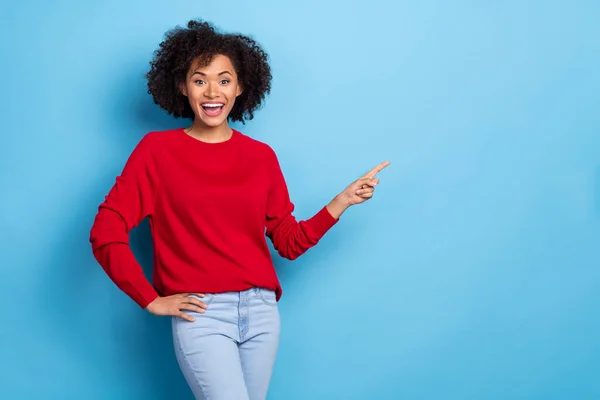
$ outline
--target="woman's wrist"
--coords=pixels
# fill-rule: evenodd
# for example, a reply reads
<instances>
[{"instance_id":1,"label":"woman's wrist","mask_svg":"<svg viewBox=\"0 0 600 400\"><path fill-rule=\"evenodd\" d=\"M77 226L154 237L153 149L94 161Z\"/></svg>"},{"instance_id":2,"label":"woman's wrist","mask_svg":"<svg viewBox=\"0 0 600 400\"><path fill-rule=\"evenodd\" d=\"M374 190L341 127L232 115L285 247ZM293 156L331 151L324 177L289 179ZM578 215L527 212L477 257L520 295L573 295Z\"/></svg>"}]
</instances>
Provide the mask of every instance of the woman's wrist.
<instances>
[{"instance_id":1,"label":"woman's wrist","mask_svg":"<svg viewBox=\"0 0 600 400\"><path fill-rule=\"evenodd\" d=\"M338 220L345 210L350 206L348 202L340 194L330 201L331 202L327 205L327 209L332 216Z\"/></svg>"}]
</instances>

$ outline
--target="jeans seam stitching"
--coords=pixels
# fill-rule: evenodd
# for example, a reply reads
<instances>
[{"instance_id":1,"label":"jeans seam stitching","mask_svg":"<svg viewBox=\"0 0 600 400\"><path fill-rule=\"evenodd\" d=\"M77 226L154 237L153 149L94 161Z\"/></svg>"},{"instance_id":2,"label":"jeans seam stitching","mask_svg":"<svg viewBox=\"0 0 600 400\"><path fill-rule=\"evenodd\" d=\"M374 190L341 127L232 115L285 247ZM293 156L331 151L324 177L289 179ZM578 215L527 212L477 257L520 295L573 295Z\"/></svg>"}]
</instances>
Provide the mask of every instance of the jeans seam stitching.
<instances>
[{"instance_id":1,"label":"jeans seam stitching","mask_svg":"<svg viewBox=\"0 0 600 400\"><path fill-rule=\"evenodd\" d=\"M201 391L202 391L202 395L206 398L207 398L206 392L203 386L200 381L196 375L193 371L192 366L187 357L187 356L183 350L183 348L179 339L178 332L175 336L175 339L181 355L182 355L184 361L197 384Z\"/></svg>"}]
</instances>

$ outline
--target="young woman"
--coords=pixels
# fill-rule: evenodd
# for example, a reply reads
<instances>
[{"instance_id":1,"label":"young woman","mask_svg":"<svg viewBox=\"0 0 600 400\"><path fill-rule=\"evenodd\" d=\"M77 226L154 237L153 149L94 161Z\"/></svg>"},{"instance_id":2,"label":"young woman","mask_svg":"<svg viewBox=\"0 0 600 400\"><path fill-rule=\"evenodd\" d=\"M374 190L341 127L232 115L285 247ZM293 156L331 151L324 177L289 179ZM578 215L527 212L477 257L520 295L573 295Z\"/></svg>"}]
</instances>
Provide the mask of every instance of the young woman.
<instances>
[{"instance_id":1,"label":"young woman","mask_svg":"<svg viewBox=\"0 0 600 400\"><path fill-rule=\"evenodd\" d=\"M249 121L270 90L271 74L266 54L254 40L242 35L220 33L208 22L190 21L186 27L169 31L156 53L147 76L149 91L157 104L174 116L194 119L190 127L147 133L130 156L121 174L99 208L90 235L94 255L110 278L141 307L156 315L171 316L174 347L179 366L196 398L216 400L265 399L277 351L280 331L277 303L282 293L266 241L267 236L281 257L295 259L317 243L348 207L370 199L378 182L374 175L390 163L384 162L350 185L308 220L298 222L292 214L294 210L276 154L269 146L230 128L228 121ZM150 223L154 246L153 285L147 281L129 246L129 231L147 217Z\"/></svg>"}]
</instances>

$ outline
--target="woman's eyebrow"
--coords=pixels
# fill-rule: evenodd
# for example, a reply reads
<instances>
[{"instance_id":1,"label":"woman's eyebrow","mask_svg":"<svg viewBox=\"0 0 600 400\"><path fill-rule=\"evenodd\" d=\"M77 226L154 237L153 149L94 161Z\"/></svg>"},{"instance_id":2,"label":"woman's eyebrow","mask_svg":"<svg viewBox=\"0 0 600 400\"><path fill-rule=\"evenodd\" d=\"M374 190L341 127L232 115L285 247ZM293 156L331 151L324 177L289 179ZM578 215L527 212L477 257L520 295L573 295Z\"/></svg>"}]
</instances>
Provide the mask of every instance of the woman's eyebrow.
<instances>
[{"instance_id":1,"label":"woman's eyebrow","mask_svg":"<svg viewBox=\"0 0 600 400\"><path fill-rule=\"evenodd\" d=\"M202 72L198 71L195 71L192 75L198 74L202 76L206 76L206 74ZM232 75L229 71L225 70L227 71L223 71L218 74L219 76L222 75L227 74Z\"/></svg>"}]
</instances>

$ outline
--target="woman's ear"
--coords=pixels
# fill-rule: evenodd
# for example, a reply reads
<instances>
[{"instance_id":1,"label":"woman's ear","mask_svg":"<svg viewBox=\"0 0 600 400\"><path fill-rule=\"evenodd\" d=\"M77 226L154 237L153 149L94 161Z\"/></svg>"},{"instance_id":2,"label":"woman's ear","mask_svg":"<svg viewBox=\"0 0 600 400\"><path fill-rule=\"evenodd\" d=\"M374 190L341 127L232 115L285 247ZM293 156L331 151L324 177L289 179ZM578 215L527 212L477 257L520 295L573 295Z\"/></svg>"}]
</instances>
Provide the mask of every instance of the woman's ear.
<instances>
[{"instance_id":1,"label":"woman's ear","mask_svg":"<svg viewBox=\"0 0 600 400\"><path fill-rule=\"evenodd\" d=\"M239 82L237 86L236 97L239 97L243 92L241 85L240 86Z\"/></svg>"},{"instance_id":2,"label":"woman's ear","mask_svg":"<svg viewBox=\"0 0 600 400\"><path fill-rule=\"evenodd\" d=\"M179 85L179 90L181 94L187 97L188 96L187 89L185 82L181 82Z\"/></svg>"}]
</instances>

